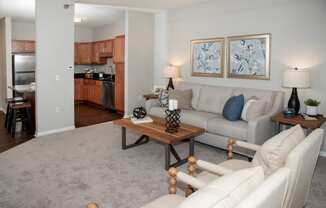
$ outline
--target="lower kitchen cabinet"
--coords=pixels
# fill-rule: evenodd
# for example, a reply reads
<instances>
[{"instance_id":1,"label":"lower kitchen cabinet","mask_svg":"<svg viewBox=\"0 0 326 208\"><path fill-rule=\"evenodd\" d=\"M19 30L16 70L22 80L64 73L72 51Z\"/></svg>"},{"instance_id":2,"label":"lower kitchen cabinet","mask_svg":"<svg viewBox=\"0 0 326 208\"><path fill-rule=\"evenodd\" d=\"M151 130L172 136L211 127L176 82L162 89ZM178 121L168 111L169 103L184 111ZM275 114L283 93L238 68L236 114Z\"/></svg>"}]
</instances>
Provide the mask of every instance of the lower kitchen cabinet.
<instances>
[{"instance_id":1,"label":"lower kitchen cabinet","mask_svg":"<svg viewBox=\"0 0 326 208\"><path fill-rule=\"evenodd\" d=\"M115 107L117 111L123 113L124 111L124 64L116 64L116 68L115 83Z\"/></svg>"},{"instance_id":2,"label":"lower kitchen cabinet","mask_svg":"<svg viewBox=\"0 0 326 208\"><path fill-rule=\"evenodd\" d=\"M103 91L102 89L103 85L102 81L93 80L89 79L75 79L75 100L85 101L93 103L100 105L102 105L102 97ZM81 85L81 80L83 81Z\"/></svg>"},{"instance_id":3,"label":"lower kitchen cabinet","mask_svg":"<svg viewBox=\"0 0 326 208\"><path fill-rule=\"evenodd\" d=\"M84 79L75 79L75 101L80 101L84 100Z\"/></svg>"}]
</instances>

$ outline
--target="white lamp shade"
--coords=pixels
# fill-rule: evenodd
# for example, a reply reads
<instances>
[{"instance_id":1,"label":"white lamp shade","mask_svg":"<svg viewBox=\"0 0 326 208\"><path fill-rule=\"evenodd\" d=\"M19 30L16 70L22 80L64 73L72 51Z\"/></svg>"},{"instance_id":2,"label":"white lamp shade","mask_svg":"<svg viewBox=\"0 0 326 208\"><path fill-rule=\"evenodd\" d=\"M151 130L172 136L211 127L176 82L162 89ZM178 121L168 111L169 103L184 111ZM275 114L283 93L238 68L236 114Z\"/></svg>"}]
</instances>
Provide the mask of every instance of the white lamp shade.
<instances>
[{"instance_id":1,"label":"white lamp shade","mask_svg":"<svg viewBox=\"0 0 326 208\"><path fill-rule=\"evenodd\" d=\"M163 73L165 78L178 78L179 76L179 72L177 67L173 66L167 66L166 68L165 66Z\"/></svg>"},{"instance_id":2,"label":"white lamp shade","mask_svg":"<svg viewBox=\"0 0 326 208\"><path fill-rule=\"evenodd\" d=\"M284 72L283 81L283 87L294 88L309 88L310 86L310 75L309 71L305 70L298 70L295 69L291 70L287 70Z\"/></svg>"}]
</instances>

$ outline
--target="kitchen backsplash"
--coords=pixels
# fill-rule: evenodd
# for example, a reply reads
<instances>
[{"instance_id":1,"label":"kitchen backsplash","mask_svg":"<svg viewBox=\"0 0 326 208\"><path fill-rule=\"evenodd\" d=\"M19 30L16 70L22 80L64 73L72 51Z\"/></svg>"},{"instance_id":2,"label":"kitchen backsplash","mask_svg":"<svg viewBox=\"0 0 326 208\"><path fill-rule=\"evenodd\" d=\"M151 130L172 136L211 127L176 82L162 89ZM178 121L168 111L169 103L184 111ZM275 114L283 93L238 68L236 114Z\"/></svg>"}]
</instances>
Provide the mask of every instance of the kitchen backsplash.
<instances>
[{"instance_id":1,"label":"kitchen backsplash","mask_svg":"<svg viewBox=\"0 0 326 208\"><path fill-rule=\"evenodd\" d=\"M75 65L74 70L75 73L84 73L88 70L91 69L95 70L96 68L96 72L102 72L108 74L115 74L115 66L112 59L107 59L107 64L105 65Z\"/></svg>"}]
</instances>

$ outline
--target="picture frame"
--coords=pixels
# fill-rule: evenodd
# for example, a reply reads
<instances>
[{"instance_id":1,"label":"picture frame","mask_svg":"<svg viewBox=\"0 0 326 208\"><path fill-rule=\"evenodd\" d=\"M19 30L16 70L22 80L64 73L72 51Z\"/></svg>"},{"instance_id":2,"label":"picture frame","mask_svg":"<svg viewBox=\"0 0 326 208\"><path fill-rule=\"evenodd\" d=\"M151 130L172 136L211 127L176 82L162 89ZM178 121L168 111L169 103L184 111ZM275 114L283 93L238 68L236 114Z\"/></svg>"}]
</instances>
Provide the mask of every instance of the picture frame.
<instances>
[{"instance_id":1,"label":"picture frame","mask_svg":"<svg viewBox=\"0 0 326 208\"><path fill-rule=\"evenodd\" d=\"M227 72L228 78L246 79L265 80L270 80L271 42L271 34L267 33L263 34L248 35L236 36L231 36L227 37Z\"/></svg>"},{"instance_id":2,"label":"picture frame","mask_svg":"<svg viewBox=\"0 0 326 208\"><path fill-rule=\"evenodd\" d=\"M191 40L191 60L192 76L205 77L224 77L224 68L225 56L224 58L225 50L225 38L211 38L209 39L203 39Z\"/></svg>"},{"instance_id":3,"label":"picture frame","mask_svg":"<svg viewBox=\"0 0 326 208\"><path fill-rule=\"evenodd\" d=\"M166 89L166 86L160 85L154 85L153 92L153 94L158 95L162 92L161 91Z\"/></svg>"}]
</instances>

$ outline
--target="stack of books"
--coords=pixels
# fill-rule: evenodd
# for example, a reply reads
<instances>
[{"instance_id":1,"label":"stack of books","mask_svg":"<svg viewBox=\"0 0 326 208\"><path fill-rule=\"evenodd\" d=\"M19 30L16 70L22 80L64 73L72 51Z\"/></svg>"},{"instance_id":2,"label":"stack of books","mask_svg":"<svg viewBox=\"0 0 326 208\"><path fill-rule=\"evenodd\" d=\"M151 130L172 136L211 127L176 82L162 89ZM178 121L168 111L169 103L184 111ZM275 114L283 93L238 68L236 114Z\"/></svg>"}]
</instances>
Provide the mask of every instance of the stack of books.
<instances>
[{"instance_id":1,"label":"stack of books","mask_svg":"<svg viewBox=\"0 0 326 208\"><path fill-rule=\"evenodd\" d=\"M131 118L132 123L137 124L149 123L153 122L152 118L151 118L148 116L145 117L141 119L138 119L134 117Z\"/></svg>"}]
</instances>

